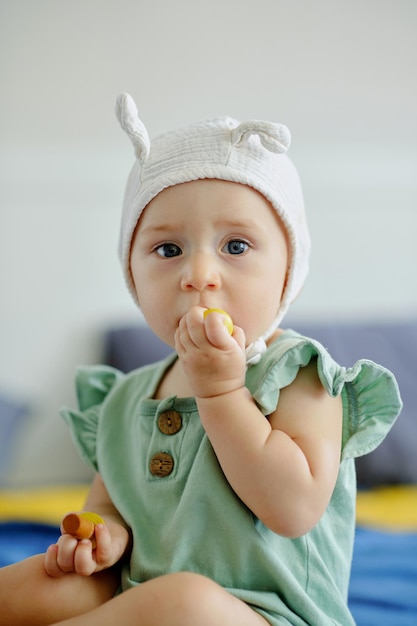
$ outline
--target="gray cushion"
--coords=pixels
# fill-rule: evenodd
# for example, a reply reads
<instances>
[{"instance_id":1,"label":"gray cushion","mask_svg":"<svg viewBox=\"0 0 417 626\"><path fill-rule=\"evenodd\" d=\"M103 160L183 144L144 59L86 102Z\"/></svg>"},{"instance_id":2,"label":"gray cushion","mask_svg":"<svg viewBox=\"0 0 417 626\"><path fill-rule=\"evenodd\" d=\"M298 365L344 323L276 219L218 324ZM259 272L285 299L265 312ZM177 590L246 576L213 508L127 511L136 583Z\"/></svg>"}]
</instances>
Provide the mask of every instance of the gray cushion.
<instances>
[{"instance_id":1,"label":"gray cushion","mask_svg":"<svg viewBox=\"0 0 417 626\"><path fill-rule=\"evenodd\" d=\"M393 323L387 322L312 324L296 324L296 330L306 335L319 340L329 351L338 363L348 367L361 358L370 359L386 367L394 373L398 382L404 406L400 416L387 437L375 451L357 460L358 483L364 486L410 482L417 483L417 386L416 382L417 368L417 320L405 320Z\"/></svg>"},{"instance_id":2,"label":"gray cushion","mask_svg":"<svg viewBox=\"0 0 417 626\"><path fill-rule=\"evenodd\" d=\"M326 347L337 362L348 367L361 358L370 359L390 369L397 378L404 405L402 413L385 441L372 453L357 460L358 482L364 486L410 482L417 483L417 462L416 458L417 440L417 366L417 321L413 319L395 322L339 323L309 323L285 321L285 327L291 327L305 335L318 340ZM106 363L126 372L142 365L156 361L170 353L171 349L158 339L147 326L128 326L112 329L106 334L104 359Z\"/></svg>"},{"instance_id":3,"label":"gray cushion","mask_svg":"<svg viewBox=\"0 0 417 626\"><path fill-rule=\"evenodd\" d=\"M25 404L11 397L1 394L0 397L0 484L3 483L5 473L9 470L9 465L17 439L18 433L22 426L24 419L28 414L28 406Z\"/></svg>"}]
</instances>

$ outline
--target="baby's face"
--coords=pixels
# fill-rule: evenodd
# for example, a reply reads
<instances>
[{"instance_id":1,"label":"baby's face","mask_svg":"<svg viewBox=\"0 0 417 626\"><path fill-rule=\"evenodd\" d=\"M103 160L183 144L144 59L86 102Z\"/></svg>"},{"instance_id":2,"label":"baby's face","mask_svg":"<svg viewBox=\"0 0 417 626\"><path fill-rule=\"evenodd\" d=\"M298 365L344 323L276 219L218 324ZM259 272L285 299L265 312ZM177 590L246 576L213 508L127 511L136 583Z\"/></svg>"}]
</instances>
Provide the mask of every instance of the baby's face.
<instances>
[{"instance_id":1,"label":"baby's face","mask_svg":"<svg viewBox=\"0 0 417 626\"><path fill-rule=\"evenodd\" d=\"M269 203L260 193L245 185L218 180L205 179L181 184L165 189L150 202L142 215L133 240L131 255L131 271L142 312L154 332L170 346L174 347L174 334L180 320L190 307L196 305L209 308L219 308L228 312L236 325L244 329L247 346L264 333L276 317L286 279L288 256L285 232L275 212Z\"/></svg>"}]
</instances>

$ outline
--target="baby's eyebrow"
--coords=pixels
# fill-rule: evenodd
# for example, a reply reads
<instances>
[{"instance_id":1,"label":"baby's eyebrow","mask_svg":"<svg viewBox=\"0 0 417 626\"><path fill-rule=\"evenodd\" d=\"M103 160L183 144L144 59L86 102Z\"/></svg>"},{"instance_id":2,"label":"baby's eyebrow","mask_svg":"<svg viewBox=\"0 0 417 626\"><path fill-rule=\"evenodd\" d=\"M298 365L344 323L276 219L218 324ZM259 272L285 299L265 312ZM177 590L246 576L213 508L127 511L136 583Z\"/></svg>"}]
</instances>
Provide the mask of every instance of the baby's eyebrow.
<instances>
[{"instance_id":1,"label":"baby's eyebrow","mask_svg":"<svg viewBox=\"0 0 417 626\"><path fill-rule=\"evenodd\" d=\"M235 219L220 219L215 221L214 222L214 227L219 230L228 230L236 232L243 231L256 231L262 226L257 219L247 219L243 220ZM149 225L139 229L140 236L153 236L161 234L169 236L178 232L182 232L183 228L181 223L160 223L162 224Z\"/></svg>"},{"instance_id":2,"label":"baby's eyebrow","mask_svg":"<svg viewBox=\"0 0 417 626\"><path fill-rule=\"evenodd\" d=\"M245 220L220 220L214 224L217 226L220 226L232 229L233 230L238 230L242 228L251 229L255 228L259 225L259 221L254 220L250 219Z\"/></svg>"},{"instance_id":3,"label":"baby's eyebrow","mask_svg":"<svg viewBox=\"0 0 417 626\"><path fill-rule=\"evenodd\" d=\"M178 227L176 227L171 224L162 224L158 225L151 225L140 229L139 232L143 235L156 234L161 232L164 233L169 233L174 231L178 229Z\"/></svg>"}]
</instances>

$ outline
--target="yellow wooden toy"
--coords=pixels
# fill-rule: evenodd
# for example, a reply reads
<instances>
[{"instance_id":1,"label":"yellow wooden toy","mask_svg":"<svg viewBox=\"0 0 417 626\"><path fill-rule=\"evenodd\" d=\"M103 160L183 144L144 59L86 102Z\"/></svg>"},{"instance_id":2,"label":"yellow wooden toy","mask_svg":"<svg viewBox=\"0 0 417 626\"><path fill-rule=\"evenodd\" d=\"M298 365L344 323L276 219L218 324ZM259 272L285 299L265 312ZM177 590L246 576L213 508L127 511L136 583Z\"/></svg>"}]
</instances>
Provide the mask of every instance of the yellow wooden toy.
<instances>
[{"instance_id":1,"label":"yellow wooden toy","mask_svg":"<svg viewBox=\"0 0 417 626\"><path fill-rule=\"evenodd\" d=\"M207 315L214 312L222 314L224 318L224 323L228 331L232 336L233 332L233 323L231 318L229 314L225 311L221 309L217 308L210 308L204 311L204 320L207 316Z\"/></svg>"},{"instance_id":2,"label":"yellow wooden toy","mask_svg":"<svg viewBox=\"0 0 417 626\"><path fill-rule=\"evenodd\" d=\"M87 539L91 539L94 537L95 527L98 524L104 524L104 520L97 514L90 512L84 512L80 513L70 513L65 516L62 522L63 531L73 536L78 540Z\"/></svg>"}]
</instances>

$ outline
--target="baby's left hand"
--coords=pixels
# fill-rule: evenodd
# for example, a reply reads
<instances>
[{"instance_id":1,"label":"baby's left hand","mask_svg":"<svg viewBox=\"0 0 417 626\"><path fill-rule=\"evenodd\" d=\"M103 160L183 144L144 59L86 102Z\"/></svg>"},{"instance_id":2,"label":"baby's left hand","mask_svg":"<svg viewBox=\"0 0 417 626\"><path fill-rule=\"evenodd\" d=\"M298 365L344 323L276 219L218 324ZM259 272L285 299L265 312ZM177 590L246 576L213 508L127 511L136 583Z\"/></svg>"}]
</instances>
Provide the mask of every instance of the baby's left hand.
<instances>
[{"instance_id":1,"label":"baby's left hand","mask_svg":"<svg viewBox=\"0 0 417 626\"><path fill-rule=\"evenodd\" d=\"M235 325L232 337L224 324L224 318L221 313L212 312L204 318L205 309L195 305L185 314L181 320L175 336L175 347L191 386L196 397L211 397L225 394L244 386L246 369L245 346L245 337L242 329Z\"/></svg>"}]
</instances>

